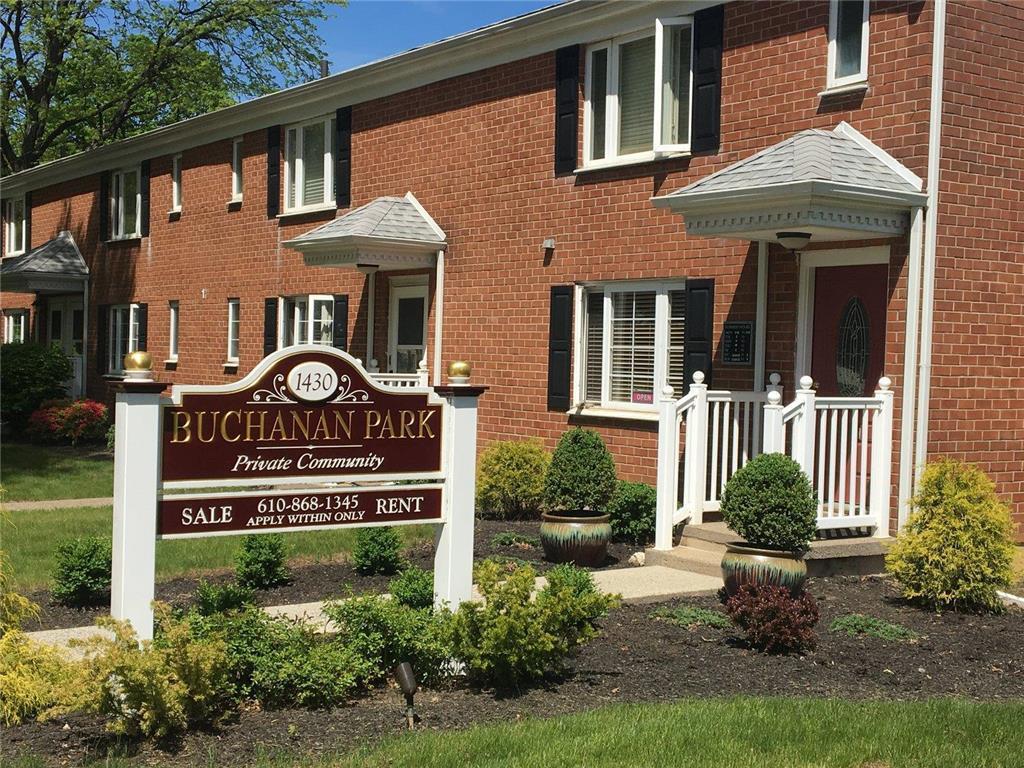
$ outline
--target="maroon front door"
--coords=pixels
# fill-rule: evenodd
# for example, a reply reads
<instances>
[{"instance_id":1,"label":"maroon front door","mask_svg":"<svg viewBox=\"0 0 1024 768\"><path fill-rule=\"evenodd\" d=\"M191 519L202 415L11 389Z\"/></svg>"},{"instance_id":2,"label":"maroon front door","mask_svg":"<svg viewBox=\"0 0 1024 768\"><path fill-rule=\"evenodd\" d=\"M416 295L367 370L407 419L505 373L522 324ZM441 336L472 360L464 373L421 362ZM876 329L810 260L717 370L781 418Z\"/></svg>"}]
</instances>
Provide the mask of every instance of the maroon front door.
<instances>
[{"instance_id":1,"label":"maroon front door","mask_svg":"<svg viewBox=\"0 0 1024 768\"><path fill-rule=\"evenodd\" d=\"M857 397L867 395L874 391L883 372L884 359L888 268L887 263L851 266L817 267L815 274L811 375L818 385L818 396L840 396Z\"/></svg>"}]
</instances>

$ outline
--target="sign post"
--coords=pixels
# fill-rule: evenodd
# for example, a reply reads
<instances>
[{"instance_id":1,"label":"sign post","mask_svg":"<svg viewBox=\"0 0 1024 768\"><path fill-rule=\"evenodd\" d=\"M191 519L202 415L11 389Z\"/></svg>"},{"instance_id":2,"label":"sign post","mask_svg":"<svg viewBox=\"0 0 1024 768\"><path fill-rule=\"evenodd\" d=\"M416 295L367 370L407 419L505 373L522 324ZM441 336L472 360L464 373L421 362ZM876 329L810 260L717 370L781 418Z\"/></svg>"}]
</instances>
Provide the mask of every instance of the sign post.
<instances>
[{"instance_id":1,"label":"sign post","mask_svg":"<svg viewBox=\"0 0 1024 768\"><path fill-rule=\"evenodd\" d=\"M126 378L119 388L116 407L114 530L111 615L130 622L141 640L152 638L156 539L425 523L436 525L435 603L453 608L471 596L476 457L477 401L486 388L468 384L468 364L453 363L448 387L395 387L377 383L356 359L337 349L303 344L270 354L239 382L217 386L174 386L168 398L160 394L166 385L151 381L149 355L140 351L126 357ZM229 489L212 492L191 492L212 487ZM288 490L273 490L273 486L288 484Z\"/></svg>"}]
</instances>

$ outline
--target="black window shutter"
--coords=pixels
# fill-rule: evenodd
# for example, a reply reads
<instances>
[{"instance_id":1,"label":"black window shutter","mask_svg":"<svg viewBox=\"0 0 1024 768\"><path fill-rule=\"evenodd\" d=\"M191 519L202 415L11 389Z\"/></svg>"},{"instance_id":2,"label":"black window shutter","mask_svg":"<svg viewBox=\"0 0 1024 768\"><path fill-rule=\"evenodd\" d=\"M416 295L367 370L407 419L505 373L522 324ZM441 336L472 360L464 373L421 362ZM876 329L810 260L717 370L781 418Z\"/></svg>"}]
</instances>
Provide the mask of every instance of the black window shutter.
<instances>
[{"instance_id":1,"label":"black window shutter","mask_svg":"<svg viewBox=\"0 0 1024 768\"><path fill-rule=\"evenodd\" d=\"M110 172L104 172L100 174L99 189L99 196L98 207L100 240L105 241L109 240L110 209Z\"/></svg>"},{"instance_id":2,"label":"black window shutter","mask_svg":"<svg viewBox=\"0 0 1024 768\"><path fill-rule=\"evenodd\" d=\"M140 234L143 238L149 236L150 222L150 160L144 160L140 165L140 181L139 185L140 193Z\"/></svg>"},{"instance_id":3,"label":"black window shutter","mask_svg":"<svg viewBox=\"0 0 1024 768\"><path fill-rule=\"evenodd\" d=\"M263 355L265 357L276 351L278 344L278 297L269 297L265 299L264 314Z\"/></svg>"},{"instance_id":4,"label":"black window shutter","mask_svg":"<svg viewBox=\"0 0 1024 768\"><path fill-rule=\"evenodd\" d=\"M267 218L276 218L280 212L280 173L281 153L280 149L281 139L281 127L277 125L267 129Z\"/></svg>"},{"instance_id":5,"label":"black window shutter","mask_svg":"<svg viewBox=\"0 0 1024 768\"><path fill-rule=\"evenodd\" d=\"M561 48L556 51L555 122L554 169L555 175L573 172L577 165L578 130L579 67L580 47L576 45Z\"/></svg>"},{"instance_id":6,"label":"black window shutter","mask_svg":"<svg viewBox=\"0 0 1024 768\"><path fill-rule=\"evenodd\" d=\"M337 156L335 160L336 205L338 209L349 207L351 203L351 162L352 150L351 146L352 132L351 126L352 116L352 107L348 106L336 110L336 134Z\"/></svg>"},{"instance_id":7,"label":"black window shutter","mask_svg":"<svg viewBox=\"0 0 1024 768\"><path fill-rule=\"evenodd\" d=\"M98 306L97 313L96 332L96 371L100 374L104 374L108 372L107 366L108 360L107 340L110 305L104 304Z\"/></svg>"},{"instance_id":8,"label":"black window shutter","mask_svg":"<svg viewBox=\"0 0 1024 768\"><path fill-rule=\"evenodd\" d=\"M687 388L692 381L693 374L697 371L704 372L706 384L710 386L712 382L714 289L714 279L693 279L686 282L686 308L684 350L684 381Z\"/></svg>"},{"instance_id":9,"label":"black window shutter","mask_svg":"<svg viewBox=\"0 0 1024 768\"><path fill-rule=\"evenodd\" d=\"M547 410L567 411L571 405L571 358L573 303L573 286L568 285L551 286L550 297L549 346L548 357Z\"/></svg>"},{"instance_id":10,"label":"black window shutter","mask_svg":"<svg viewBox=\"0 0 1024 768\"><path fill-rule=\"evenodd\" d=\"M693 119L691 149L695 152L717 152L720 144L722 56L723 46L724 6L718 5L694 13Z\"/></svg>"},{"instance_id":11,"label":"black window shutter","mask_svg":"<svg viewBox=\"0 0 1024 768\"><path fill-rule=\"evenodd\" d=\"M137 351L147 351L148 343L148 304L144 303L137 304L136 315L138 327L136 345Z\"/></svg>"},{"instance_id":12,"label":"black window shutter","mask_svg":"<svg viewBox=\"0 0 1024 768\"><path fill-rule=\"evenodd\" d=\"M25 214L24 223L24 233L25 251L32 251L31 221L32 223L32 196L30 190L24 194L24 210Z\"/></svg>"},{"instance_id":13,"label":"black window shutter","mask_svg":"<svg viewBox=\"0 0 1024 768\"><path fill-rule=\"evenodd\" d=\"M333 322L333 346L339 349L347 350L348 340L347 336L348 322L348 295L334 295Z\"/></svg>"}]
</instances>

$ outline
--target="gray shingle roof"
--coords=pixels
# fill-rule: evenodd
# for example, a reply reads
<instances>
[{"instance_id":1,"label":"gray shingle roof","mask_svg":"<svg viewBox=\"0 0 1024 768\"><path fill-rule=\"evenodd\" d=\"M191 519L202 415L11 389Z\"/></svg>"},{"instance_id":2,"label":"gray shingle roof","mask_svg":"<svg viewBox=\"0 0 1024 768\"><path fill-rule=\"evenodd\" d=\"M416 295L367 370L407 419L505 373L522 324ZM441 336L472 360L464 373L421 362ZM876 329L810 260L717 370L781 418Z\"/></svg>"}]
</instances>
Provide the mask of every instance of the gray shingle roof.
<instances>
[{"instance_id":1,"label":"gray shingle roof","mask_svg":"<svg viewBox=\"0 0 1024 768\"><path fill-rule=\"evenodd\" d=\"M443 244L446 240L433 222L410 197L380 197L300 236L297 240L311 242L322 240L332 240L343 237L364 237Z\"/></svg>"},{"instance_id":2,"label":"gray shingle roof","mask_svg":"<svg viewBox=\"0 0 1024 768\"><path fill-rule=\"evenodd\" d=\"M20 256L5 258L0 263L0 276L5 278L25 274L49 274L63 276L85 276L89 274L89 270L70 232L65 230L60 232L55 238Z\"/></svg>"},{"instance_id":3,"label":"gray shingle roof","mask_svg":"<svg viewBox=\"0 0 1024 768\"><path fill-rule=\"evenodd\" d=\"M747 190L803 181L821 181L902 192L919 192L920 188L893 167L896 163L890 157L887 163L885 153L864 140L859 141L851 135L852 129L845 125L845 130L810 129L800 132L785 140L672 193L671 197L702 193Z\"/></svg>"}]
</instances>

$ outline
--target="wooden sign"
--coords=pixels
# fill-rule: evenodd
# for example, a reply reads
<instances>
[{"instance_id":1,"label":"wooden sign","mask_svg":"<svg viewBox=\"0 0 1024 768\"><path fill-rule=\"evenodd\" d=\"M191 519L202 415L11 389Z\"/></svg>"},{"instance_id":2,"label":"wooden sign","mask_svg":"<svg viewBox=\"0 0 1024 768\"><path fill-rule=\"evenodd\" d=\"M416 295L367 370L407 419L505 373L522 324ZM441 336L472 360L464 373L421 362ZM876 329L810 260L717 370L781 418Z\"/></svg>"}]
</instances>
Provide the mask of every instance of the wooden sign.
<instances>
[{"instance_id":1,"label":"wooden sign","mask_svg":"<svg viewBox=\"0 0 1024 768\"><path fill-rule=\"evenodd\" d=\"M723 328L722 345L722 360L724 364L743 365L749 365L752 361L752 343L753 323L749 321L726 321Z\"/></svg>"},{"instance_id":2,"label":"wooden sign","mask_svg":"<svg viewBox=\"0 0 1024 768\"><path fill-rule=\"evenodd\" d=\"M442 487L418 485L402 487L358 488L289 492L248 492L229 495L169 495L160 500L157 533L160 538L180 538L276 531L318 530L371 525L389 525L442 522Z\"/></svg>"},{"instance_id":3,"label":"wooden sign","mask_svg":"<svg viewBox=\"0 0 1024 768\"><path fill-rule=\"evenodd\" d=\"M251 480L287 481L313 477L342 480L407 478L442 471L442 406L427 392L403 392L379 387L355 362L332 353L303 347L289 354L275 356L236 385L225 387L177 387L175 405L164 408L162 436L162 478L163 483L236 484Z\"/></svg>"}]
</instances>

